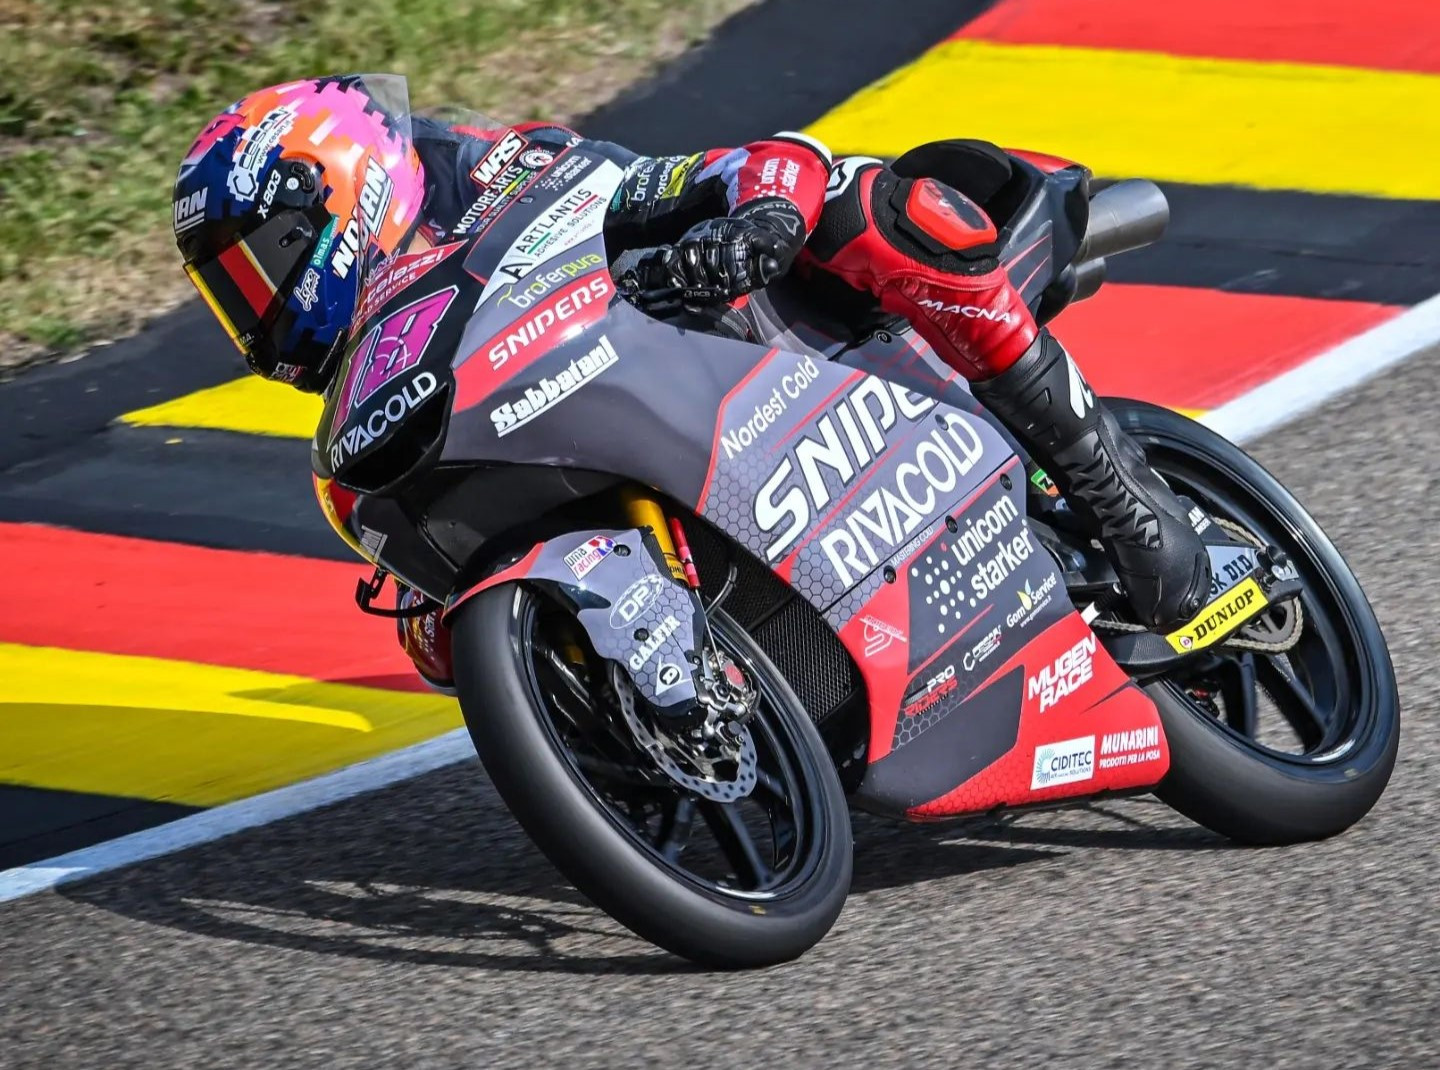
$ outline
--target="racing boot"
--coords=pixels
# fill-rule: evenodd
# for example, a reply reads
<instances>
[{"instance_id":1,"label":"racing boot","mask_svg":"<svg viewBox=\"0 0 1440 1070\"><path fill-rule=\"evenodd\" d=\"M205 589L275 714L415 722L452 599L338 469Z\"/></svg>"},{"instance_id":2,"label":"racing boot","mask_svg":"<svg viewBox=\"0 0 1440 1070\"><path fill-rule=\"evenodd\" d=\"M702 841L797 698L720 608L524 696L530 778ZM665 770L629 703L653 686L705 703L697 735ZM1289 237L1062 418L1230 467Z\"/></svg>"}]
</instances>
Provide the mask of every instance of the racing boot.
<instances>
[{"instance_id":1,"label":"racing boot","mask_svg":"<svg viewBox=\"0 0 1440 1070\"><path fill-rule=\"evenodd\" d=\"M1207 600L1211 579L1209 559L1204 545L1171 488L1148 466L1142 450L1096 397L1061 344L1043 328L1017 362L995 377L972 383L974 395L1012 431L1059 487L1072 511L1098 536L1138 619L1152 628L1173 628L1197 615Z\"/></svg>"}]
</instances>

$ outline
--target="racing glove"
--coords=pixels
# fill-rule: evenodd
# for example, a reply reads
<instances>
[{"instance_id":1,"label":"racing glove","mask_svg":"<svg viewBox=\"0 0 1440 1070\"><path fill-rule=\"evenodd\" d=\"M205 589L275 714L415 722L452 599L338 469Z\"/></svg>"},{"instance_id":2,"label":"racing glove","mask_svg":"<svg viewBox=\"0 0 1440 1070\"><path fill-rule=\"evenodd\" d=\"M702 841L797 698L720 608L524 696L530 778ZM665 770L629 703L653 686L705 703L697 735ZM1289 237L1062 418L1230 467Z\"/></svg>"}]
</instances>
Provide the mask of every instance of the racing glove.
<instances>
[{"instance_id":1,"label":"racing glove","mask_svg":"<svg viewBox=\"0 0 1440 1070\"><path fill-rule=\"evenodd\" d=\"M690 228L675 244L654 248L621 277L621 283L645 306L656 311L688 304L704 305L725 302L768 284L782 273L782 258L788 260L786 244L764 221L731 217L705 220Z\"/></svg>"}]
</instances>

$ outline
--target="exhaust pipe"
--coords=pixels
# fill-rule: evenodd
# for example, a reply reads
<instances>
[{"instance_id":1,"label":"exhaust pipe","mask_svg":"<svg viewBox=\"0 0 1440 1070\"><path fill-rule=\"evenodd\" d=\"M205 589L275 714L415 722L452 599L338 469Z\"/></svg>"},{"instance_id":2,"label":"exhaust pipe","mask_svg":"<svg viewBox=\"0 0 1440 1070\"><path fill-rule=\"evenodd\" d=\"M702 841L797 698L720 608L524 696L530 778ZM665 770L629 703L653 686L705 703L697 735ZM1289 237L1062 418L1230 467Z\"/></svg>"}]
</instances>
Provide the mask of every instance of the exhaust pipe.
<instances>
[{"instance_id":1,"label":"exhaust pipe","mask_svg":"<svg viewBox=\"0 0 1440 1070\"><path fill-rule=\"evenodd\" d=\"M1117 182L1096 193L1089 202L1089 222L1080 249L1073 262L1078 265L1151 245L1163 235L1169 220L1169 207L1163 192L1153 183L1139 178Z\"/></svg>"}]
</instances>

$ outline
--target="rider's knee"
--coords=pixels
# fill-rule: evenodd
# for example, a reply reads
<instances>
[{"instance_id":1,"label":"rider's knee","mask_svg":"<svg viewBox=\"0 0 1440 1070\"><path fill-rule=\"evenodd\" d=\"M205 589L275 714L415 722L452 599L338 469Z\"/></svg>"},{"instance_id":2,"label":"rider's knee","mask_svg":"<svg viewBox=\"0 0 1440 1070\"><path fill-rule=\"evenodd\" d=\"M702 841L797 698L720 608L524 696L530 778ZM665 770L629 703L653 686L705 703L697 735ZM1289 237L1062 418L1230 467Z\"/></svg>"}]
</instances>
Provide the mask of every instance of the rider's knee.
<instances>
[{"instance_id":1,"label":"rider's knee","mask_svg":"<svg viewBox=\"0 0 1440 1070\"><path fill-rule=\"evenodd\" d=\"M853 288L874 295L884 310L907 318L948 364L970 379L989 378L1008 367L1034 339L1038 327L1000 263L1001 242L996 224L975 199L937 178L898 173L875 159L850 158L836 161L824 210L801 260L802 270L841 279Z\"/></svg>"}]
</instances>

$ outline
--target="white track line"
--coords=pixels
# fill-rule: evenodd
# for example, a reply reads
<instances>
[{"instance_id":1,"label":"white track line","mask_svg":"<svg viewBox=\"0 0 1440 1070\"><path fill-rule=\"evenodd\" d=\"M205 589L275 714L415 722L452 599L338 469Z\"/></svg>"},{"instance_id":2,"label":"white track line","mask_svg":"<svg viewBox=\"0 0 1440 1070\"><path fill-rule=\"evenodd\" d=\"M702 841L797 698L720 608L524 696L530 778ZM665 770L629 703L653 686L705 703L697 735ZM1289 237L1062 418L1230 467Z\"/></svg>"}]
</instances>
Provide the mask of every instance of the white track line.
<instances>
[{"instance_id":1,"label":"white track line","mask_svg":"<svg viewBox=\"0 0 1440 1070\"><path fill-rule=\"evenodd\" d=\"M465 730L455 730L445 735L317 778L221 806L153 828L40 862L0 872L0 902L13 899L174 852L369 792L475 756ZM1440 298L1439 294L1404 313L1317 356L1302 365L1205 414L1203 423L1236 441L1252 439L1311 410L1367 378L1440 341Z\"/></svg>"},{"instance_id":2,"label":"white track line","mask_svg":"<svg viewBox=\"0 0 1440 1070\"><path fill-rule=\"evenodd\" d=\"M438 737L311 779L197 813L174 821L40 862L0 871L0 903L214 840L366 793L475 756L471 740L462 728Z\"/></svg>"},{"instance_id":3,"label":"white track line","mask_svg":"<svg viewBox=\"0 0 1440 1070\"><path fill-rule=\"evenodd\" d=\"M1232 441L1248 441L1299 417L1364 380L1440 341L1440 294L1411 309L1324 352L1276 378L1205 414L1200 421Z\"/></svg>"}]
</instances>

